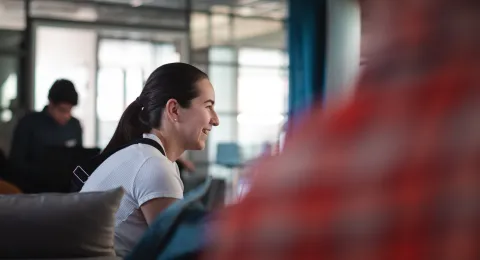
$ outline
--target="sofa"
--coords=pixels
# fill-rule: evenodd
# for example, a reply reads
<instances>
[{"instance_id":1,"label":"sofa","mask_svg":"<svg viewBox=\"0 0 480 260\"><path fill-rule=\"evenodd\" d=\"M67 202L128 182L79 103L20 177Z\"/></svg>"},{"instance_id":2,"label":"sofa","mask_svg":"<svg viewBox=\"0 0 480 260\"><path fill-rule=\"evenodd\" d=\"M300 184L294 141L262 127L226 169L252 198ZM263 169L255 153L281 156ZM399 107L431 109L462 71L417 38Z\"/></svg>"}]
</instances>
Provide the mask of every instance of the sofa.
<instances>
[{"instance_id":1,"label":"sofa","mask_svg":"<svg viewBox=\"0 0 480 260\"><path fill-rule=\"evenodd\" d=\"M0 259L44 259L93 260L116 260L121 258L115 256L114 245L114 233L115 215L123 195L123 189L119 188L104 192L70 193L57 193L0 195ZM195 176L184 179L186 186L191 187L186 192L185 200L178 201L158 217L153 228L147 232L128 259L143 259L147 255L158 257L167 256L196 250L203 245L201 237L201 229L191 230L192 225L202 228L202 222L192 224L188 205L197 201L202 205L202 211L211 212L223 207L225 199L225 180L212 179L201 176ZM162 242L158 238L168 235L172 241ZM193 214L197 214L198 207L193 207ZM157 242L161 244L165 243L170 246L158 246ZM177 240L181 241L182 247L178 246ZM186 222L179 225L178 221ZM157 248L164 248L158 252Z\"/></svg>"},{"instance_id":2,"label":"sofa","mask_svg":"<svg viewBox=\"0 0 480 260\"><path fill-rule=\"evenodd\" d=\"M104 192L75 193L59 194L30 194L0 195L0 259L37 259L108 260L121 259L115 256L114 245L114 233L115 215L123 195L123 189L119 188Z\"/></svg>"}]
</instances>

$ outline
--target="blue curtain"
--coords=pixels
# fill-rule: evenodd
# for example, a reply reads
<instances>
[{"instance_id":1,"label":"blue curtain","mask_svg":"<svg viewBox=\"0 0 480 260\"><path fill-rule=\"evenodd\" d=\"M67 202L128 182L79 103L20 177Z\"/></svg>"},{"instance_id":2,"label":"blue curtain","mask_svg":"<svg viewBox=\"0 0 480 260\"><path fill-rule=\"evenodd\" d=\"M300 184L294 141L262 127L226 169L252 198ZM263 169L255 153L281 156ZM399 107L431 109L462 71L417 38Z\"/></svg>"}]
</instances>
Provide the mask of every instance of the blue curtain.
<instances>
[{"instance_id":1,"label":"blue curtain","mask_svg":"<svg viewBox=\"0 0 480 260\"><path fill-rule=\"evenodd\" d=\"M326 24L327 22L326 9L327 0L289 0L288 30L289 72L289 117L295 121L295 117L311 107L314 102L321 101L324 95L326 48Z\"/></svg>"}]
</instances>

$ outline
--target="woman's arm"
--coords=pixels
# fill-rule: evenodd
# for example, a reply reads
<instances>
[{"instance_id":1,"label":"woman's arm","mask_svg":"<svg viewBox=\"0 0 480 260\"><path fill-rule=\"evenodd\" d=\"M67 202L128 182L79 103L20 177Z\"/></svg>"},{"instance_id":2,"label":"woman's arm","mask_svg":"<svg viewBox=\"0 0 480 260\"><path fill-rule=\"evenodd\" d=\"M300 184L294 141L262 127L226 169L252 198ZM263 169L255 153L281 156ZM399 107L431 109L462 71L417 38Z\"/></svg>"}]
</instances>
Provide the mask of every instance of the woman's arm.
<instances>
[{"instance_id":1,"label":"woman's arm","mask_svg":"<svg viewBox=\"0 0 480 260\"><path fill-rule=\"evenodd\" d=\"M140 208L149 226L151 225L159 214L169 206L174 203L178 199L170 198L157 198L148 201L141 206Z\"/></svg>"},{"instance_id":2,"label":"woman's arm","mask_svg":"<svg viewBox=\"0 0 480 260\"><path fill-rule=\"evenodd\" d=\"M139 170L133 184L132 194L137 201L141 211L149 225L153 223L153 222L160 213L177 200L183 198L183 189L180 178L173 165L170 161L154 157L153 157L146 160Z\"/></svg>"}]
</instances>

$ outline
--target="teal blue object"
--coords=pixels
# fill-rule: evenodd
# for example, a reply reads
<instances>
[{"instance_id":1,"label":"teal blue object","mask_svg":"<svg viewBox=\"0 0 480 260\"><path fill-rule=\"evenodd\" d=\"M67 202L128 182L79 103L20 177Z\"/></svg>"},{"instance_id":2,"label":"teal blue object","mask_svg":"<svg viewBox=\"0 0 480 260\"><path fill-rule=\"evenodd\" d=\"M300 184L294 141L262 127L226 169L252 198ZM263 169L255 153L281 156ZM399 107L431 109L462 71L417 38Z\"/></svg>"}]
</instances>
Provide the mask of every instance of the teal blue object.
<instances>
[{"instance_id":1,"label":"teal blue object","mask_svg":"<svg viewBox=\"0 0 480 260\"><path fill-rule=\"evenodd\" d=\"M209 222L209 214L202 202L207 194L212 181L209 177L203 184L186 194L183 200L180 200L173 204L160 214L150 228L144 235L132 252L127 256L126 260L150 259L154 260L179 259L188 259L198 254L205 246L207 242L206 236L207 226Z\"/></svg>"},{"instance_id":2,"label":"teal blue object","mask_svg":"<svg viewBox=\"0 0 480 260\"><path fill-rule=\"evenodd\" d=\"M327 19L327 15L326 0L289 0L288 35L289 73L289 118L297 121L297 116L310 109L315 102L322 101L325 93L326 57Z\"/></svg>"},{"instance_id":3,"label":"teal blue object","mask_svg":"<svg viewBox=\"0 0 480 260\"><path fill-rule=\"evenodd\" d=\"M216 163L223 166L232 168L235 167L240 167L242 163L242 158L241 154L240 147L237 143L218 143L217 148Z\"/></svg>"}]
</instances>

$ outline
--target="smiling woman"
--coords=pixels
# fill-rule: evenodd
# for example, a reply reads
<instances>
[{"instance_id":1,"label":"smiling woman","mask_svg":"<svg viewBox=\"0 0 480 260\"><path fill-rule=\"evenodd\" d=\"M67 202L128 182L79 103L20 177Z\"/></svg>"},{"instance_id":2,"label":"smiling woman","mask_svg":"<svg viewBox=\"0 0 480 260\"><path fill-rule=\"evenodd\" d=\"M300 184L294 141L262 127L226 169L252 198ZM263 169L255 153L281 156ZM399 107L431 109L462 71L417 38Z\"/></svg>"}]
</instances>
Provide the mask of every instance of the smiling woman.
<instances>
[{"instance_id":1,"label":"smiling woman","mask_svg":"<svg viewBox=\"0 0 480 260\"><path fill-rule=\"evenodd\" d=\"M115 245L118 256L124 256L128 254L158 214L175 201L183 198L183 184L180 178L178 167L175 162L185 150L200 150L205 148L208 135L213 126L219 125L219 120L214 109L215 99L215 92L206 74L193 66L182 63L170 63L157 68L149 77L139 97L127 107L123 114L112 138L103 153L107 154L118 149L96 169L82 188L82 192L91 191L102 191L122 186L126 192L116 216L116 235ZM162 149L144 143L130 144L143 137L155 141ZM124 149L117 150L126 145Z\"/></svg>"}]
</instances>

